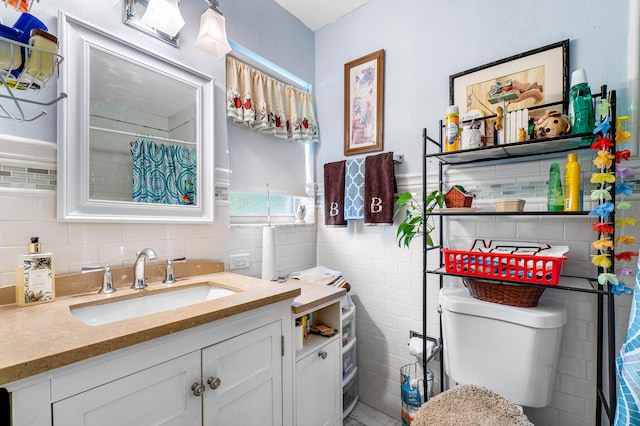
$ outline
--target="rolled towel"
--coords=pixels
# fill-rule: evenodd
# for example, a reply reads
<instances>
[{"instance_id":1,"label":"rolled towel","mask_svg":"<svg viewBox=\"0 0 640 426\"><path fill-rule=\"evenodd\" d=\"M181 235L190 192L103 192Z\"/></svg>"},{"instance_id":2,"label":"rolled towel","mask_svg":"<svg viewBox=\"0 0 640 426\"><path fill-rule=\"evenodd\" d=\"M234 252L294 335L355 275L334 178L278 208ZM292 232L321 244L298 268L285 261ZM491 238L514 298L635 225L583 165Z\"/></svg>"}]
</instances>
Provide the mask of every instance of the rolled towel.
<instances>
[{"instance_id":1,"label":"rolled towel","mask_svg":"<svg viewBox=\"0 0 640 426\"><path fill-rule=\"evenodd\" d=\"M393 225L393 220L396 185L393 160L393 151L366 157L365 162L364 201L365 206L364 217L364 221L365 225Z\"/></svg>"},{"instance_id":2,"label":"rolled towel","mask_svg":"<svg viewBox=\"0 0 640 426\"><path fill-rule=\"evenodd\" d=\"M324 164L324 203L325 225L331 227L346 227L347 223L344 217L345 172L345 168L346 160L329 163Z\"/></svg>"}]
</instances>

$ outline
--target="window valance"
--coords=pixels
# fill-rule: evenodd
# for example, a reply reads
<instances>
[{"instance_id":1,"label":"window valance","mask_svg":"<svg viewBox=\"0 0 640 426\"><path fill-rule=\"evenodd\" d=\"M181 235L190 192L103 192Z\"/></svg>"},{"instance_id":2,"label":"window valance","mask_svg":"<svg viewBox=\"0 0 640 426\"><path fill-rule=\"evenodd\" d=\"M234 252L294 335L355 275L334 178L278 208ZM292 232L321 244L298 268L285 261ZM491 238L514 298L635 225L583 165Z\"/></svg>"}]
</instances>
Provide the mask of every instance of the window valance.
<instances>
[{"instance_id":1,"label":"window valance","mask_svg":"<svg viewBox=\"0 0 640 426\"><path fill-rule=\"evenodd\" d=\"M313 106L313 99L311 94L283 83L243 63L228 55L226 61L227 69L226 82L227 90L227 116L232 118L235 124L248 127L258 132L272 134L279 138L295 141L303 141L318 142L318 127Z\"/></svg>"}]
</instances>

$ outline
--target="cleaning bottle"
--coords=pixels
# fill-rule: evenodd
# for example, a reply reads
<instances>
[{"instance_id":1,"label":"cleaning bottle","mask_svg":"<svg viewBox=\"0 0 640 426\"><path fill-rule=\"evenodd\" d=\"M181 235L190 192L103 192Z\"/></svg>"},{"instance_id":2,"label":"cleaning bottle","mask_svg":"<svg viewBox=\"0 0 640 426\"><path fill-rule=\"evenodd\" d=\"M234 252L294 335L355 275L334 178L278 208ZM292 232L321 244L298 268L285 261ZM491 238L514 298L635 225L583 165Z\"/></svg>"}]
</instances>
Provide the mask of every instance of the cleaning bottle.
<instances>
[{"instance_id":1,"label":"cleaning bottle","mask_svg":"<svg viewBox=\"0 0 640 426\"><path fill-rule=\"evenodd\" d=\"M445 118L445 152L451 152L460 150L459 139L459 110L457 106L452 105L447 108L447 112Z\"/></svg>"},{"instance_id":2,"label":"cleaning bottle","mask_svg":"<svg viewBox=\"0 0 640 426\"><path fill-rule=\"evenodd\" d=\"M592 100L591 90L587 82L586 73L584 69L578 69L573 72L571 78L571 86L569 94L569 120L571 127L570 134L589 133L593 131L595 124L595 117L594 108Z\"/></svg>"},{"instance_id":3,"label":"cleaning bottle","mask_svg":"<svg viewBox=\"0 0 640 426\"><path fill-rule=\"evenodd\" d=\"M16 270L16 283L15 287L16 299L16 306L22 306L33 305L53 301L55 297L55 282L53 260L53 255L50 253L41 253L41 244L38 237L32 237L31 242L28 246L28 254L21 256L19 265Z\"/></svg>"},{"instance_id":4,"label":"cleaning bottle","mask_svg":"<svg viewBox=\"0 0 640 426\"><path fill-rule=\"evenodd\" d=\"M553 162L550 167L548 191L547 211L564 211L564 200L563 196L560 172L560 167L558 162Z\"/></svg>"},{"instance_id":5,"label":"cleaning bottle","mask_svg":"<svg viewBox=\"0 0 640 426\"><path fill-rule=\"evenodd\" d=\"M564 171L564 211L582 211L581 172L581 168L578 159L577 153L569 153L567 157L567 162Z\"/></svg>"}]
</instances>

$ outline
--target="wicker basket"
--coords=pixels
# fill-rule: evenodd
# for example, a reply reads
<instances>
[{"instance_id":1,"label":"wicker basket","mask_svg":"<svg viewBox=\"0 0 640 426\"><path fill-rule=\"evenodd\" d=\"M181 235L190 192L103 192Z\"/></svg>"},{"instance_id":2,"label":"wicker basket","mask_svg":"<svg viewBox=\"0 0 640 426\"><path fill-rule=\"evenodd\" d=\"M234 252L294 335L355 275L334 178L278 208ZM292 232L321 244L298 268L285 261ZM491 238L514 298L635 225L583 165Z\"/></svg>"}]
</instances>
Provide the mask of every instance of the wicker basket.
<instances>
[{"instance_id":1,"label":"wicker basket","mask_svg":"<svg viewBox=\"0 0 640 426\"><path fill-rule=\"evenodd\" d=\"M545 288L510 285L477 280L468 278L463 278L463 283L468 289L471 296L477 299L489 302L518 307L533 307L537 306L539 299L545 290Z\"/></svg>"}]
</instances>

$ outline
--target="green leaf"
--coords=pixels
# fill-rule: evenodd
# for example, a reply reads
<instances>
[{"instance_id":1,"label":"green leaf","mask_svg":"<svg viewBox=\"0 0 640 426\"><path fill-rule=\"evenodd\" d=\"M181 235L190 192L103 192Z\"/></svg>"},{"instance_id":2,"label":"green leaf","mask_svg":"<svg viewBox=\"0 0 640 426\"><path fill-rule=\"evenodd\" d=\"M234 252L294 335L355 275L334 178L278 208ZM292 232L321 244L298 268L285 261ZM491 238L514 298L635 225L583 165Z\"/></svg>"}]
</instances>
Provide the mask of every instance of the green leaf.
<instances>
[{"instance_id":1,"label":"green leaf","mask_svg":"<svg viewBox=\"0 0 640 426\"><path fill-rule=\"evenodd\" d=\"M429 214L437 207L443 208L444 203L445 194L438 190L434 190L427 195L423 203L413 197L410 192L406 192L400 195L396 201L397 208L393 215L394 219L404 211L404 217L398 228L396 235L396 239L399 247L409 247L413 238L420 235L424 235L425 239L425 243L429 246L433 246L434 244L430 234L435 228L434 220ZM423 223L423 207L425 214L426 223Z\"/></svg>"}]
</instances>

